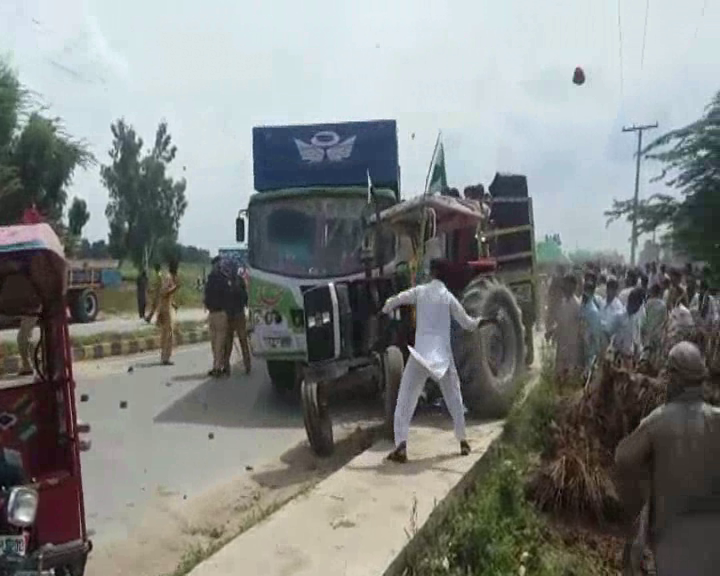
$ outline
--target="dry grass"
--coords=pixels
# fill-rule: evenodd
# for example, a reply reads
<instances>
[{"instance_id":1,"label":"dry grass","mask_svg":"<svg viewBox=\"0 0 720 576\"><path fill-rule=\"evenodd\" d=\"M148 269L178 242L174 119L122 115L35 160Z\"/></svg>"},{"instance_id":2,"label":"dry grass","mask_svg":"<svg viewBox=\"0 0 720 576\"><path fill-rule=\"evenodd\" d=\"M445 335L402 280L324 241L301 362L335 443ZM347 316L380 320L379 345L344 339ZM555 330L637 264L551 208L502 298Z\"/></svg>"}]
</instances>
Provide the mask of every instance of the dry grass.
<instances>
[{"instance_id":1,"label":"dry grass","mask_svg":"<svg viewBox=\"0 0 720 576\"><path fill-rule=\"evenodd\" d=\"M606 360L592 384L564 398L551 427L551 434L540 466L529 483L529 493L541 510L601 522L616 521L622 517L622 509L612 477L614 454L617 444L639 424L640 420L665 401L665 387L659 379L629 372Z\"/></svg>"}]
</instances>

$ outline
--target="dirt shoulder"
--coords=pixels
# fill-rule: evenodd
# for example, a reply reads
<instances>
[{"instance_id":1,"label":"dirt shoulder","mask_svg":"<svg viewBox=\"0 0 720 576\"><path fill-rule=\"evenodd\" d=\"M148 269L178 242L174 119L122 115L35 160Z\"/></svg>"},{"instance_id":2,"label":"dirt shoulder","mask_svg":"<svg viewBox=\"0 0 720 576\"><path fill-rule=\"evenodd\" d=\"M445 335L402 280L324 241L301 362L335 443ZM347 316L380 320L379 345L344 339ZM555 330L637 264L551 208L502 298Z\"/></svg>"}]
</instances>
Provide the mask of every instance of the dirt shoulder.
<instances>
[{"instance_id":1,"label":"dirt shoulder","mask_svg":"<svg viewBox=\"0 0 720 576\"><path fill-rule=\"evenodd\" d=\"M279 460L254 469L250 468L228 483L218 486L195 498L186 500L181 493L158 493L144 514L135 533L125 540L97 545L92 552L86 571L87 576L159 576L163 575L184 576L195 566L237 536L265 518L290 500L300 495L345 464L356 455L369 447L379 431L372 422L367 427L339 430L335 453L328 459L317 459L305 442L289 450Z\"/></svg>"}]
</instances>

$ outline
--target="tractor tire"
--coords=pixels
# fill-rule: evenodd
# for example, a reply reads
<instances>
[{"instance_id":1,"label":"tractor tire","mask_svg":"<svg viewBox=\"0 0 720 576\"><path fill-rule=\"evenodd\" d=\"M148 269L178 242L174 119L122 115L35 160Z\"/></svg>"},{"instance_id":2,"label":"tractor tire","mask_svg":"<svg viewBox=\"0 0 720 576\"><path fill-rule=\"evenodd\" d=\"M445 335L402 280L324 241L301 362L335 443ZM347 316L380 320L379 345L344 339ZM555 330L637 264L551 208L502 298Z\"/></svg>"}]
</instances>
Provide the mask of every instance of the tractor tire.
<instances>
[{"instance_id":1,"label":"tractor tire","mask_svg":"<svg viewBox=\"0 0 720 576\"><path fill-rule=\"evenodd\" d=\"M491 324L474 331L463 331L453 323L453 348L466 407L477 417L501 418L507 415L512 403L525 367L525 354L524 331L521 312L511 290L493 278L484 277L472 281L463 293L462 303L469 315L476 317L494 317L500 314L498 324Z\"/></svg>"},{"instance_id":2,"label":"tractor tire","mask_svg":"<svg viewBox=\"0 0 720 576\"><path fill-rule=\"evenodd\" d=\"M70 298L70 307L72 319L77 323L89 323L95 320L99 311L99 302L98 297L95 291L91 289L86 289L82 291L73 293Z\"/></svg>"},{"instance_id":3,"label":"tractor tire","mask_svg":"<svg viewBox=\"0 0 720 576\"><path fill-rule=\"evenodd\" d=\"M535 361L534 338L534 324L526 322L524 324L525 350L525 363L527 367L531 367Z\"/></svg>"},{"instance_id":4,"label":"tractor tire","mask_svg":"<svg viewBox=\"0 0 720 576\"><path fill-rule=\"evenodd\" d=\"M321 457L328 457L334 452L334 441L332 423L325 396L323 396L321 383L303 381L301 385L301 394L304 424L310 445L314 452Z\"/></svg>"},{"instance_id":5,"label":"tractor tire","mask_svg":"<svg viewBox=\"0 0 720 576\"><path fill-rule=\"evenodd\" d=\"M298 385L300 367L297 362L291 361L267 360L267 371L274 391L279 394L283 395L296 389Z\"/></svg>"},{"instance_id":6,"label":"tractor tire","mask_svg":"<svg viewBox=\"0 0 720 576\"><path fill-rule=\"evenodd\" d=\"M392 440L394 440L394 417L400 384L404 368L404 359L401 350L395 346L390 346L385 350L382 361L383 367L383 372L384 388L383 392L384 398L384 410L386 434Z\"/></svg>"}]
</instances>

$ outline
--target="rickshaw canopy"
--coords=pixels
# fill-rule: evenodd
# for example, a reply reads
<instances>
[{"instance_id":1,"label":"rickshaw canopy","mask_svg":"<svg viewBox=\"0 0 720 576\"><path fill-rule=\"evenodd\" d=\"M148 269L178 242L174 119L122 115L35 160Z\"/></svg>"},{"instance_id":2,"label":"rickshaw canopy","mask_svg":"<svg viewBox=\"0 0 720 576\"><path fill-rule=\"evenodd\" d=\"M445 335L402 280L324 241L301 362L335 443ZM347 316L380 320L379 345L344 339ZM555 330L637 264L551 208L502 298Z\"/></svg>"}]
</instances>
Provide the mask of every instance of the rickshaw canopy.
<instances>
[{"instance_id":1,"label":"rickshaw canopy","mask_svg":"<svg viewBox=\"0 0 720 576\"><path fill-rule=\"evenodd\" d=\"M437 195L423 195L402 202L384 210L379 215L380 222L387 225L396 230L412 234L421 223L425 214L434 214L433 218L435 227L437 233L445 233L465 228L478 226L487 220L490 211L489 206L476 200ZM372 225L378 220L374 214L369 220Z\"/></svg>"},{"instance_id":2,"label":"rickshaw canopy","mask_svg":"<svg viewBox=\"0 0 720 576\"><path fill-rule=\"evenodd\" d=\"M40 223L4 227L0 227L0 315L13 316L36 315L41 307L47 308L63 304L67 285L67 271L64 250L60 240L48 224Z\"/></svg>"}]
</instances>

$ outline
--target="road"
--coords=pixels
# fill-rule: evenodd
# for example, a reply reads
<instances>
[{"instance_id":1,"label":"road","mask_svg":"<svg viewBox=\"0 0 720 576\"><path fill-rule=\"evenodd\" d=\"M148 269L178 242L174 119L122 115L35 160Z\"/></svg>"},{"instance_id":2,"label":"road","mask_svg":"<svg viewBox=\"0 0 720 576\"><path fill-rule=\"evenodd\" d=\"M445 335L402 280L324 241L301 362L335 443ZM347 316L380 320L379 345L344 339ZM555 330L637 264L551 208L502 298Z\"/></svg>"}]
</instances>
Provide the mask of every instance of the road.
<instances>
[{"instance_id":1,"label":"road","mask_svg":"<svg viewBox=\"0 0 720 576\"><path fill-rule=\"evenodd\" d=\"M260 462L279 458L287 449L306 438L298 405L277 399L271 391L263 364L258 364L251 376L238 375L229 379L215 380L207 378L209 352L207 344L179 349L175 355L175 367L158 366L155 355L75 365L79 399L85 393L88 400L79 403L79 417L91 425L92 449L82 455L88 528L94 531L96 543L125 538L133 531L152 499L164 494L181 494L189 499L217 484L229 480Z\"/></svg>"},{"instance_id":2,"label":"road","mask_svg":"<svg viewBox=\"0 0 720 576\"><path fill-rule=\"evenodd\" d=\"M132 332L146 328L151 329L152 327L135 316L118 316L114 317L108 317L92 323L84 324L70 324L70 333L72 337L90 336L110 332L117 332L121 333ZM200 321L206 319L207 313L201 309L179 309L177 316L177 322L196 321ZM0 330L0 342L9 341L15 341L17 336L17 329L8 329L6 330Z\"/></svg>"}]
</instances>

